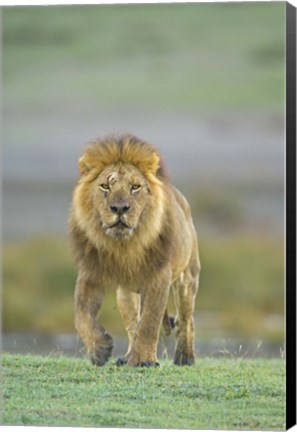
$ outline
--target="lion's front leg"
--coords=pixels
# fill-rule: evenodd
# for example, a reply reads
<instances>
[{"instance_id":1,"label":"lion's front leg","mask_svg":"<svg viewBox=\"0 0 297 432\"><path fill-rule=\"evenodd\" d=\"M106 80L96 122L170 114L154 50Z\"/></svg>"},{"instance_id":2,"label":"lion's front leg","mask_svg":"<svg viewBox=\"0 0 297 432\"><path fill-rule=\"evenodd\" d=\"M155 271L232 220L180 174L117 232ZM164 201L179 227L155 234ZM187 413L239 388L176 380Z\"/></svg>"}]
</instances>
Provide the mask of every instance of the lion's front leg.
<instances>
[{"instance_id":1,"label":"lion's front leg","mask_svg":"<svg viewBox=\"0 0 297 432\"><path fill-rule=\"evenodd\" d=\"M162 273L152 278L148 283L143 286L140 294L141 300L140 317L137 328L134 335L129 354L128 365L135 366L154 366L158 365L157 360L157 348L160 329L167 304L171 277L171 270L167 267Z\"/></svg>"},{"instance_id":2,"label":"lion's front leg","mask_svg":"<svg viewBox=\"0 0 297 432\"><path fill-rule=\"evenodd\" d=\"M82 339L86 347L89 356L93 364L100 366L104 365L111 355L113 345L111 336L106 333L105 329L96 322L96 317L101 307L105 291L98 289L96 283L89 278L85 277L81 274L79 274L77 280L75 291L75 326L78 333Z\"/></svg>"}]
</instances>

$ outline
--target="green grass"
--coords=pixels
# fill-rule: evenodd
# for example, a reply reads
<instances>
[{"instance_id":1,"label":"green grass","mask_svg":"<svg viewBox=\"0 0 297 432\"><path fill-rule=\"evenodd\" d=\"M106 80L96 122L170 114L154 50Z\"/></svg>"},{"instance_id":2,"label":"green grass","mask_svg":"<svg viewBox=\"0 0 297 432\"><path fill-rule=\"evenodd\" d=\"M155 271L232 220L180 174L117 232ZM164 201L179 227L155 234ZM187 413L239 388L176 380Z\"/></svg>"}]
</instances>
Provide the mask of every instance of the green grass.
<instances>
[{"instance_id":1,"label":"green grass","mask_svg":"<svg viewBox=\"0 0 297 432\"><path fill-rule=\"evenodd\" d=\"M222 4L85 6L8 8L3 11L3 64L4 102L5 107L23 104L27 107L43 108L77 104L89 106L99 102L106 108L116 106L122 109L141 105L156 109L194 110L199 109L261 109L266 108L282 110L284 101L284 44L285 2L269 4Z\"/></svg>"},{"instance_id":2,"label":"green grass","mask_svg":"<svg viewBox=\"0 0 297 432\"><path fill-rule=\"evenodd\" d=\"M2 354L3 424L8 425L85 426L146 428L203 429L260 429L279 430L285 428L285 363L281 360L213 359L206 358L197 360L196 365L192 367L177 367L167 361L161 362L161 367L156 369L117 367L111 362L101 368L94 368L87 359L78 359L14 355Z\"/></svg>"}]
</instances>

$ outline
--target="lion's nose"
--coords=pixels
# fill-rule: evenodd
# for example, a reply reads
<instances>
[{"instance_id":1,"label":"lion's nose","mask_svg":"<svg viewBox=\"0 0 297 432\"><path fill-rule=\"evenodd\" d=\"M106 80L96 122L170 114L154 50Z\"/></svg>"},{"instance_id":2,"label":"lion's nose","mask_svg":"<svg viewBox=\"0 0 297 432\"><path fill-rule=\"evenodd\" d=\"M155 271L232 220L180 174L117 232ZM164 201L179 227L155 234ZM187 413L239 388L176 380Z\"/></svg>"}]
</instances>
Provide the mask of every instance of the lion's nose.
<instances>
[{"instance_id":1,"label":"lion's nose","mask_svg":"<svg viewBox=\"0 0 297 432\"><path fill-rule=\"evenodd\" d=\"M128 203L124 202L125 203L119 203L111 205L110 208L112 212L118 214L119 216L125 213L130 209L130 205Z\"/></svg>"}]
</instances>

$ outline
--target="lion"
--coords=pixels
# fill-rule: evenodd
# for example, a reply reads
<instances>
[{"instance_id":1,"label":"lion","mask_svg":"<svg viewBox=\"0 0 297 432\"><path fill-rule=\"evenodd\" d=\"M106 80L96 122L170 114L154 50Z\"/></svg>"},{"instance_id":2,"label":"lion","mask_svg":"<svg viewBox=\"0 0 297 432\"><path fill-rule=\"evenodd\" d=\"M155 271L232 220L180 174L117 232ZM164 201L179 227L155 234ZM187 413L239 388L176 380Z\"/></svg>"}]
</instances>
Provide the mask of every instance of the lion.
<instances>
[{"instance_id":1,"label":"lion","mask_svg":"<svg viewBox=\"0 0 297 432\"><path fill-rule=\"evenodd\" d=\"M194 309L200 269L197 238L188 203L184 196L171 184L160 153L154 146L133 135L118 135L92 140L88 145L79 161L80 176L74 190L69 222L69 239L78 269L78 274L75 289L75 327L83 342L92 363L98 366L104 365L112 355L113 339L97 321L96 317L102 305L105 291L115 289L118 308L128 336L128 349L126 354L117 360L117 365L127 364L131 366L158 366L157 347L162 321L167 334L173 326L173 319L167 315L167 305L170 288L172 288L177 314L174 322L177 328L174 361L178 365L191 365L195 362L194 341Z\"/></svg>"}]
</instances>

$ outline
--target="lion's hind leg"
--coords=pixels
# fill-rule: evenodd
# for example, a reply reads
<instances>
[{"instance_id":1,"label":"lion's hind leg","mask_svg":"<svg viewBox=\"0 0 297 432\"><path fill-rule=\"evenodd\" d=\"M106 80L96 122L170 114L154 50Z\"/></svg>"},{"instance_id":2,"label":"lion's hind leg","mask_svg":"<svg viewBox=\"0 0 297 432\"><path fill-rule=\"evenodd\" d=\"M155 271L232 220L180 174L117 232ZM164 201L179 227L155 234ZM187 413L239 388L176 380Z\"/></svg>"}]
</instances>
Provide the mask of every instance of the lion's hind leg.
<instances>
[{"instance_id":1,"label":"lion's hind leg","mask_svg":"<svg viewBox=\"0 0 297 432\"><path fill-rule=\"evenodd\" d=\"M124 357L118 358L116 364L119 366L126 364L128 360L133 342L139 319L140 315L140 295L136 293L132 292L121 287L118 287L116 294L117 302L120 314L124 324L128 337L128 350Z\"/></svg>"},{"instance_id":2,"label":"lion's hind leg","mask_svg":"<svg viewBox=\"0 0 297 432\"><path fill-rule=\"evenodd\" d=\"M168 312L166 308L162 323L163 324L163 328L166 336L170 336L171 332L175 327L175 317L168 314Z\"/></svg>"},{"instance_id":3,"label":"lion's hind leg","mask_svg":"<svg viewBox=\"0 0 297 432\"><path fill-rule=\"evenodd\" d=\"M177 281L176 280L172 286L174 298L177 311L176 328L177 326L176 337L176 342L174 358L174 363L178 365L192 365L195 361L194 338L195 338L194 325L194 316L195 298L198 287L198 280L199 274L197 266L189 266L181 275Z\"/></svg>"}]
</instances>

